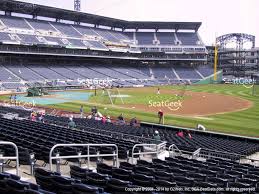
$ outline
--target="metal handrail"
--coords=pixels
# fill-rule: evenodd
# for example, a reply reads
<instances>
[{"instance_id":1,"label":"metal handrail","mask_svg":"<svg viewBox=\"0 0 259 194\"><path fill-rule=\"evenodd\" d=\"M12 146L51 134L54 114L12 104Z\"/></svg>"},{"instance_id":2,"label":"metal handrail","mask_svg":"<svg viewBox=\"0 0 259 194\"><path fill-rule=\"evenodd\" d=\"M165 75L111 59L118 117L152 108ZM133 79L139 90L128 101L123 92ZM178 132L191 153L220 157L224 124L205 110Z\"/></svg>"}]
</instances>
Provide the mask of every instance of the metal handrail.
<instances>
[{"instance_id":1,"label":"metal handrail","mask_svg":"<svg viewBox=\"0 0 259 194\"><path fill-rule=\"evenodd\" d=\"M51 149L49 155L49 159L50 169L52 172L52 167L53 165L52 160L57 159L72 159L87 158L88 160L88 167L90 167L90 158L93 157L103 157L112 156L116 157L115 164L116 167L118 167L118 146L115 144L55 144ZM87 155L81 155L63 156L52 156L53 151L58 147L87 147ZM103 146L108 147L115 147L116 151L115 154L89 154L90 151L90 147L105 147Z\"/></svg>"},{"instance_id":2,"label":"metal handrail","mask_svg":"<svg viewBox=\"0 0 259 194\"><path fill-rule=\"evenodd\" d=\"M240 163L241 159L245 159L246 160L259 162L259 160L257 159L253 159L249 158L249 156L239 154L235 153L228 152L224 151L215 150L204 148L199 148L200 150L199 156L207 156L209 158L220 158L231 159L226 157L215 156L212 154L216 154L220 155L220 154L222 155L235 156L239 157L239 161ZM208 152L208 154L204 154L202 153L203 151Z\"/></svg>"},{"instance_id":3,"label":"metal handrail","mask_svg":"<svg viewBox=\"0 0 259 194\"><path fill-rule=\"evenodd\" d=\"M193 152L192 156L194 159L197 155L199 157L201 150L201 148L198 148L197 150Z\"/></svg>"},{"instance_id":4,"label":"metal handrail","mask_svg":"<svg viewBox=\"0 0 259 194\"><path fill-rule=\"evenodd\" d=\"M165 141L163 141L163 142L157 145L158 149L162 148L163 150L165 148L166 149L167 142Z\"/></svg>"},{"instance_id":5,"label":"metal handrail","mask_svg":"<svg viewBox=\"0 0 259 194\"><path fill-rule=\"evenodd\" d=\"M171 144L173 145L170 145L168 151L169 151L169 155L171 156L171 152L174 152L176 150L182 155L183 153L187 153L191 155L192 155L193 158L197 156L200 157L207 156L211 158L226 158L227 160L227 157L223 157L211 155L211 154L216 153L214 154L219 154L231 156L231 155L240 157L239 158L239 162L242 160L240 159L244 159L246 160L259 162L259 159L255 159L249 158L249 156L229 152L216 150L205 148L199 148L193 152L186 151L184 150L180 150L175 144ZM208 152L208 154L204 154L202 153L203 151Z\"/></svg>"},{"instance_id":6,"label":"metal handrail","mask_svg":"<svg viewBox=\"0 0 259 194\"><path fill-rule=\"evenodd\" d=\"M17 145L12 142L0 141L0 145L10 145L14 147L15 149L15 156L13 157L1 157L0 155L0 160L16 160L16 175L19 176L19 153Z\"/></svg>"},{"instance_id":7,"label":"metal handrail","mask_svg":"<svg viewBox=\"0 0 259 194\"><path fill-rule=\"evenodd\" d=\"M178 148L175 144L171 144L173 145L170 145L168 149L169 153L170 156L171 154L170 155L171 151L174 153L176 149L180 154L181 156L183 153L183 151Z\"/></svg>"},{"instance_id":8,"label":"metal handrail","mask_svg":"<svg viewBox=\"0 0 259 194\"><path fill-rule=\"evenodd\" d=\"M156 154L157 156L160 152L162 150L166 148L166 143L168 142L163 142L159 144L135 144L132 149L132 155L131 162L133 165L134 156L137 155L152 154ZM142 146L155 147L156 150L154 151L150 151L134 153L134 152L137 146L138 147L144 147Z\"/></svg>"}]
</instances>

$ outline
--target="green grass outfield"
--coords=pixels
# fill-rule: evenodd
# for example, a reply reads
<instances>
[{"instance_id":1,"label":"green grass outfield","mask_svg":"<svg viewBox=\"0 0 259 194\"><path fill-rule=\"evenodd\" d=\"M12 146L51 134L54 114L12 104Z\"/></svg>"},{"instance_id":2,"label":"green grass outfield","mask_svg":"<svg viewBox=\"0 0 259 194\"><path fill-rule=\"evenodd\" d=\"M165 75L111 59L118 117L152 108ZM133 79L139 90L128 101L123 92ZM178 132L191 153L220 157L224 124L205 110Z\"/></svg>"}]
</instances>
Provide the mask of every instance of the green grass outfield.
<instances>
[{"instance_id":1,"label":"green grass outfield","mask_svg":"<svg viewBox=\"0 0 259 194\"><path fill-rule=\"evenodd\" d=\"M259 137L259 97L252 96L252 89L248 89L241 85L192 85L185 88L181 86L166 86L162 88L165 88L179 90L179 95L183 89L195 92L199 92L218 93L228 95L237 96L241 98L249 100L253 102L253 107L246 110L235 112L216 115L205 117L209 119L207 119L169 115L165 115L165 124L181 126L188 127L196 127L197 123L202 124L211 131L215 131L233 134L248 136ZM75 112L79 112L80 107L83 103L85 112L90 112L90 108L96 103L99 111L105 115L116 117L122 112L126 118L130 118L134 116L138 119L142 121L153 122L157 122L157 117L156 113L149 113L137 110L117 107L112 107L111 105L107 105L102 102L104 102L101 96L101 91L97 91L97 97L91 97L90 102L81 102L77 101L51 105L47 105L47 107L66 110ZM130 95L131 97L124 101L127 103L132 104L134 103L139 104L146 103L148 99L153 98L157 95L153 92L152 94L141 93L137 93L130 89L127 92L127 89L120 89L121 95ZM122 102L117 98L115 104L119 105ZM165 94L161 98L165 98L170 97ZM3 95L0 99L6 98ZM156 88L153 89L156 91Z\"/></svg>"}]
</instances>

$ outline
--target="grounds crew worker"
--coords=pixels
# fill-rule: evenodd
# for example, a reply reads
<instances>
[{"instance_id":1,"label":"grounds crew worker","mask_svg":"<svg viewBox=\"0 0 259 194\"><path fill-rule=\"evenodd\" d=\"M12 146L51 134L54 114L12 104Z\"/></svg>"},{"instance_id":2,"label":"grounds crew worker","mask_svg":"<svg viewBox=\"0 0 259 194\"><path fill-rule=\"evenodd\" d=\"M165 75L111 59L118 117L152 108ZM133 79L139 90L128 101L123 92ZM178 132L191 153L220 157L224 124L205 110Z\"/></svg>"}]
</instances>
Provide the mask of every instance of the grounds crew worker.
<instances>
[{"instance_id":1,"label":"grounds crew worker","mask_svg":"<svg viewBox=\"0 0 259 194\"><path fill-rule=\"evenodd\" d=\"M163 125L164 123L164 114L162 110L159 110L158 112L159 124L161 124L161 121Z\"/></svg>"}]
</instances>

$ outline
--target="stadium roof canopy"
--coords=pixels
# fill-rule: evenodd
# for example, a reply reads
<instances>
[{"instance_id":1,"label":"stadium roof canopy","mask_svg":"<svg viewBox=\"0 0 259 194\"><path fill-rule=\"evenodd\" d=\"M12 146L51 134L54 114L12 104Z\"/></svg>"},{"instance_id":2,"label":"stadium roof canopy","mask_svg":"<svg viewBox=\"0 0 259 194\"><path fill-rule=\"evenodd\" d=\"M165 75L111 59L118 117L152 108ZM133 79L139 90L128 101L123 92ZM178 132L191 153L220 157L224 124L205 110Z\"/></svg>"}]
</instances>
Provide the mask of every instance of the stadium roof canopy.
<instances>
[{"instance_id":1,"label":"stadium roof canopy","mask_svg":"<svg viewBox=\"0 0 259 194\"><path fill-rule=\"evenodd\" d=\"M162 22L140 21L129 21L117 19L86 13L69 10L40 5L28 3L17 1L4 0L0 0L0 10L11 13L12 12L23 14L33 15L34 17L39 16L52 18L72 21L85 23L97 25L107 26L115 28L128 29L165 29L186 30L193 30L197 31L201 25L201 22Z\"/></svg>"}]
</instances>

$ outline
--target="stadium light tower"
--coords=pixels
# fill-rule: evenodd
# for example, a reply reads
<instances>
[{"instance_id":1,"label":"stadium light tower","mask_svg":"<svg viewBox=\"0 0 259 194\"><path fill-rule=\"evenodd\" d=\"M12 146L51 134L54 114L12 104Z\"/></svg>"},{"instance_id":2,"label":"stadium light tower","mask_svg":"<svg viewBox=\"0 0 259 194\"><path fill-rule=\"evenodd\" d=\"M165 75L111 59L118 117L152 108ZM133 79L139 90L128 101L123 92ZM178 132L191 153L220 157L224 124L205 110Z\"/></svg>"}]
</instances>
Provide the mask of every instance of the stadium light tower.
<instances>
[{"instance_id":1,"label":"stadium light tower","mask_svg":"<svg viewBox=\"0 0 259 194\"><path fill-rule=\"evenodd\" d=\"M74 0L74 10L77 11L81 11L81 0Z\"/></svg>"}]
</instances>

